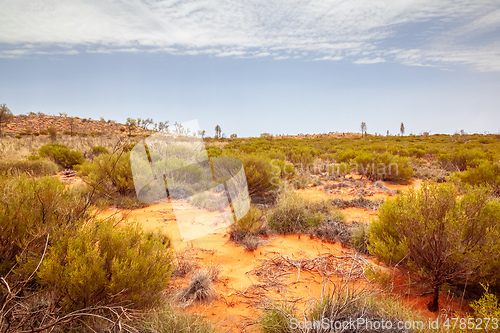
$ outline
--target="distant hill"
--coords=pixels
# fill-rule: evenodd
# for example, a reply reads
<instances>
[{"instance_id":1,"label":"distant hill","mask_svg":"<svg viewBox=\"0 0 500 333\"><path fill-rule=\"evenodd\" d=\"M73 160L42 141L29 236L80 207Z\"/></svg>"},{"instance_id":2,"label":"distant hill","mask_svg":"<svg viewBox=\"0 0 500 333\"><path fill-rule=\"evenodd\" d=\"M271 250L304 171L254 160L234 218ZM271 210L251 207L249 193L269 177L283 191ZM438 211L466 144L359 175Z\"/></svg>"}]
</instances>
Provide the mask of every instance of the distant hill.
<instances>
[{"instance_id":1,"label":"distant hill","mask_svg":"<svg viewBox=\"0 0 500 333\"><path fill-rule=\"evenodd\" d=\"M105 134L128 133L128 129L126 125L115 122L116 121L95 120L77 117L63 116L58 116L38 114L28 115L17 115L8 123L2 128L2 132L8 135L27 134L38 133L42 132L50 127L56 127L58 134L70 134L71 130L75 134ZM142 128L137 128L132 132L136 134L149 131Z\"/></svg>"}]
</instances>

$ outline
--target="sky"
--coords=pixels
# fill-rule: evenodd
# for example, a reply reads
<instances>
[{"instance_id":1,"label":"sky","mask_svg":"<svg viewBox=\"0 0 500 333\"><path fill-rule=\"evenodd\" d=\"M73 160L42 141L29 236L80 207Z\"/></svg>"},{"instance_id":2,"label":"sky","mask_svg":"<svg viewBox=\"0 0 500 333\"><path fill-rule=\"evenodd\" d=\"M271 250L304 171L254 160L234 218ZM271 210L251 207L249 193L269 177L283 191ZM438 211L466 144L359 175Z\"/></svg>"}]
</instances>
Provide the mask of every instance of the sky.
<instances>
[{"instance_id":1,"label":"sky","mask_svg":"<svg viewBox=\"0 0 500 333\"><path fill-rule=\"evenodd\" d=\"M366 122L368 133L398 134L401 122L405 123L406 133L454 133L461 130L471 133L500 133L500 0L310 0L156 0L0 0L0 103L5 103L16 114L40 112L125 122L127 118L152 118L156 121L182 122L197 119L200 127L213 137L215 125L220 125L225 135L257 136L261 133L284 134L343 132L359 132L361 122Z\"/></svg>"}]
</instances>

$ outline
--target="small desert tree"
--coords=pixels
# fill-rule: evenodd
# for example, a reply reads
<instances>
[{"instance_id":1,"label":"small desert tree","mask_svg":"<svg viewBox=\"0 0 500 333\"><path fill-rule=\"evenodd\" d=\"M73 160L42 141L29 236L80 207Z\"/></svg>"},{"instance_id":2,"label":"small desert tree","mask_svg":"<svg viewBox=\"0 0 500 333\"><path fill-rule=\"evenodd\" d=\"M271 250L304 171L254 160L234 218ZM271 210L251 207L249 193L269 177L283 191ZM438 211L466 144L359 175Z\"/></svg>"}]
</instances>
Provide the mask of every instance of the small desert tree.
<instances>
[{"instance_id":1,"label":"small desert tree","mask_svg":"<svg viewBox=\"0 0 500 333\"><path fill-rule=\"evenodd\" d=\"M444 283L455 285L472 284L498 278L493 271L499 267L500 249L500 203L491 199L491 192L487 187L474 188L468 187L460 197L457 188L451 184L437 185L424 184L419 191L411 190L393 200L389 200L380 207L378 219L370 226L370 252L389 264L399 263L411 270L433 289L433 298L427 307L432 311L438 311L439 290Z\"/></svg>"},{"instance_id":2,"label":"small desert tree","mask_svg":"<svg viewBox=\"0 0 500 333\"><path fill-rule=\"evenodd\" d=\"M13 119L13 115L11 111L6 105L7 104L1 104L0 107L0 137L2 134L2 127Z\"/></svg>"},{"instance_id":3,"label":"small desert tree","mask_svg":"<svg viewBox=\"0 0 500 333\"><path fill-rule=\"evenodd\" d=\"M135 119L131 118L127 118L126 125L128 129L130 135L132 134L132 130L134 130L137 125L137 121Z\"/></svg>"},{"instance_id":4,"label":"small desert tree","mask_svg":"<svg viewBox=\"0 0 500 333\"><path fill-rule=\"evenodd\" d=\"M221 127L218 125L216 125L215 130L215 138L217 139L221 138Z\"/></svg>"},{"instance_id":5,"label":"small desert tree","mask_svg":"<svg viewBox=\"0 0 500 333\"><path fill-rule=\"evenodd\" d=\"M51 140L54 141L57 139L57 129L53 126L51 126L47 128L48 133Z\"/></svg>"},{"instance_id":6,"label":"small desert tree","mask_svg":"<svg viewBox=\"0 0 500 333\"><path fill-rule=\"evenodd\" d=\"M405 127L403 122L401 122L400 129L401 136L404 136L405 131Z\"/></svg>"},{"instance_id":7,"label":"small desert tree","mask_svg":"<svg viewBox=\"0 0 500 333\"><path fill-rule=\"evenodd\" d=\"M361 128L361 132L362 136L366 136L367 126L365 122L362 122L360 128Z\"/></svg>"}]
</instances>

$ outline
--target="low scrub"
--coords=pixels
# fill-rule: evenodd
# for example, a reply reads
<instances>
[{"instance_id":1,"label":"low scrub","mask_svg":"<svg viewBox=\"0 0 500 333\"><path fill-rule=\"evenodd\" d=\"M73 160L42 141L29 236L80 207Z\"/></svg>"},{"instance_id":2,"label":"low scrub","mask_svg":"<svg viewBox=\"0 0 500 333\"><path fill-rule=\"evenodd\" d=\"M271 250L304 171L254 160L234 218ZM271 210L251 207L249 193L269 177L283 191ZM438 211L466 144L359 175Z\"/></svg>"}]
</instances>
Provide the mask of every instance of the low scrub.
<instances>
[{"instance_id":1,"label":"low scrub","mask_svg":"<svg viewBox=\"0 0 500 333\"><path fill-rule=\"evenodd\" d=\"M95 221L96 222L85 227L74 236L69 233L55 242L50 248L37 274L41 284L47 286L54 298L53 308L61 307L68 312L85 308L95 304L108 305L123 302L132 303L134 307L138 307L151 304L160 297L160 292L166 287L173 269L173 253L170 247L170 240L168 236L158 233L145 233L140 225L133 223L127 223L123 225L116 225L114 220Z\"/></svg>"},{"instance_id":2,"label":"low scrub","mask_svg":"<svg viewBox=\"0 0 500 333\"><path fill-rule=\"evenodd\" d=\"M281 172L275 168L273 168L271 159L267 157L259 155L249 155L240 157L243 164L247 179L248 191L251 196L256 195L263 194L270 191L274 191L279 188Z\"/></svg>"},{"instance_id":3,"label":"low scrub","mask_svg":"<svg viewBox=\"0 0 500 333\"><path fill-rule=\"evenodd\" d=\"M335 290L324 295L318 300L311 300L307 311L300 311L292 305L281 303L271 304L261 317L260 326L264 333L286 333L297 332L301 333L318 332L384 332L388 331L395 332L421 332L426 328L423 320L410 314L399 301L383 297L374 296L362 290L355 291ZM409 325L407 327L401 327L401 323ZM392 327L388 330L389 321Z\"/></svg>"},{"instance_id":4,"label":"low scrub","mask_svg":"<svg viewBox=\"0 0 500 333\"><path fill-rule=\"evenodd\" d=\"M53 162L48 160L42 159L38 159L36 160L4 160L0 161L0 173L9 173L18 175L24 173L34 177L40 177L44 176L53 175L57 173L59 169L57 165Z\"/></svg>"},{"instance_id":5,"label":"low scrub","mask_svg":"<svg viewBox=\"0 0 500 333\"><path fill-rule=\"evenodd\" d=\"M144 207L144 204L138 201L137 198L132 174L130 158L130 152L122 152L111 154L103 154L97 157L91 162L88 161L76 167L79 176L83 177L85 181L90 187L90 191L93 195L93 202L99 206L114 205L124 208L137 208Z\"/></svg>"},{"instance_id":6,"label":"low scrub","mask_svg":"<svg viewBox=\"0 0 500 333\"><path fill-rule=\"evenodd\" d=\"M72 168L76 165L80 164L84 162L82 155L79 151L72 150L65 146L57 143L52 143L42 146L39 150L40 156L48 158L52 160L57 164L64 168Z\"/></svg>"},{"instance_id":7,"label":"low scrub","mask_svg":"<svg viewBox=\"0 0 500 333\"><path fill-rule=\"evenodd\" d=\"M163 306L149 311L144 315L142 317L135 326L138 331L146 333L171 332L202 333L214 333L216 332L215 328L200 316L180 311L169 304Z\"/></svg>"},{"instance_id":8,"label":"low scrub","mask_svg":"<svg viewBox=\"0 0 500 333\"><path fill-rule=\"evenodd\" d=\"M46 237L50 234L51 239L56 239L65 230L78 227L84 217L88 202L80 194L80 188L68 189L56 179L45 177L34 180L24 174L17 177L0 176L0 274L5 273L16 263L22 266L31 260L39 260L44 248Z\"/></svg>"},{"instance_id":9,"label":"low scrub","mask_svg":"<svg viewBox=\"0 0 500 333\"><path fill-rule=\"evenodd\" d=\"M270 210L267 217L269 228L281 234L288 234L298 232L304 232L319 225L328 215L330 213L331 207L327 202L319 201L314 201L308 200L293 191L284 191L278 198L275 207Z\"/></svg>"},{"instance_id":10,"label":"low scrub","mask_svg":"<svg viewBox=\"0 0 500 333\"><path fill-rule=\"evenodd\" d=\"M469 168L465 171L461 173L458 172L453 175L453 178L461 181L461 182L475 186L488 186L492 188L496 196L500 196L500 164L486 161L474 168Z\"/></svg>"},{"instance_id":11,"label":"low scrub","mask_svg":"<svg viewBox=\"0 0 500 333\"><path fill-rule=\"evenodd\" d=\"M378 153L373 154L365 151L360 153L354 160L357 173L364 176L373 181L381 180L388 181L392 181L405 184L409 183L413 179L414 173L410 159L406 157L402 157L398 155L394 155L387 153L378 154Z\"/></svg>"},{"instance_id":12,"label":"low scrub","mask_svg":"<svg viewBox=\"0 0 500 333\"><path fill-rule=\"evenodd\" d=\"M236 221L231 227L229 231L230 239L232 241L243 246L248 251L253 251L259 246L263 244L263 240L260 239L260 236L267 235L268 233L267 227L263 224L263 215L262 211L251 205L249 212L242 218Z\"/></svg>"},{"instance_id":13,"label":"low scrub","mask_svg":"<svg viewBox=\"0 0 500 333\"><path fill-rule=\"evenodd\" d=\"M342 209L354 207L367 209L371 209L375 210L379 208L379 206L385 201L383 200L373 200L367 199L364 197L357 197L359 198L350 199L348 200L339 198L335 198L329 201L334 206L340 209Z\"/></svg>"}]
</instances>

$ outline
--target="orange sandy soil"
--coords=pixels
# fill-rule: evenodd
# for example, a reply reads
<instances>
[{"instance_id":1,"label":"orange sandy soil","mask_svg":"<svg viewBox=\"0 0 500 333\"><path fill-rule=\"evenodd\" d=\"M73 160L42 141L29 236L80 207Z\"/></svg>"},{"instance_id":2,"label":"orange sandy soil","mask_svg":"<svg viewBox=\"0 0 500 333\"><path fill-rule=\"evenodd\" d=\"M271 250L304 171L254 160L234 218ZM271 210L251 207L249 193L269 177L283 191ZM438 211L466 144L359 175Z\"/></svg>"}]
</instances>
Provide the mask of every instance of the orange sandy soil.
<instances>
[{"instance_id":1,"label":"orange sandy soil","mask_svg":"<svg viewBox=\"0 0 500 333\"><path fill-rule=\"evenodd\" d=\"M306 306L309 299L321 297L323 282L319 275L306 272L292 272L286 279L286 288L279 290L271 290L263 297L258 297L251 286L258 283L256 276L249 274L263 259L268 259L277 253L295 259L307 257L312 258L327 253L346 255L354 255L354 250L342 248L339 244L333 244L303 235L275 236L268 239L267 243L253 252L247 252L240 246L228 241L227 230L221 230L215 233L187 242L182 241L180 232L170 203L159 203L140 209L119 211L113 208L100 212L99 217L104 218L116 214L120 216L126 215L130 219L139 221L145 229L153 230L158 229L165 232L171 236L174 249L178 253L186 249L193 253L201 265L218 265L220 269L219 280L215 286L219 298L208 304L193 304L186 307L187 311L201 315L212 322L219 332L259 332L258 319L262 312L266 298L277 300L284 299L296 301L298 306ZM392 275L392 288L390 293L402 300L425 318L436 318L436 314L428 312L425 305L430 301L430 296L413 296L419 293L411 290L411 296L407 296L410 291L407 277L397 270L376 265L376 259L365 255L363 259ZM348 220L369 222L376 216L376 212L358 208L350 208L343 211ZM461 306L458 300L448 298L443 293L440 306L454 312L468 309ZM333 197L321 190L310 188L299 191L300 195L318 199ZM363 278L350 282L350 286L357 286L380 291L379 286ZM172 279L170 286L172 293L188 284L189 275L185 278ZM408 186L385 184L388 189L406 190ZM334 277L330 282L338 285L341 281L339 277ZM419 187L422 181L416 180L410 186ZM199 209L193 207L193 214L199 213ZM350 198L345 195L340 195L345 199Z\"/></svg>"}]
</instances>

